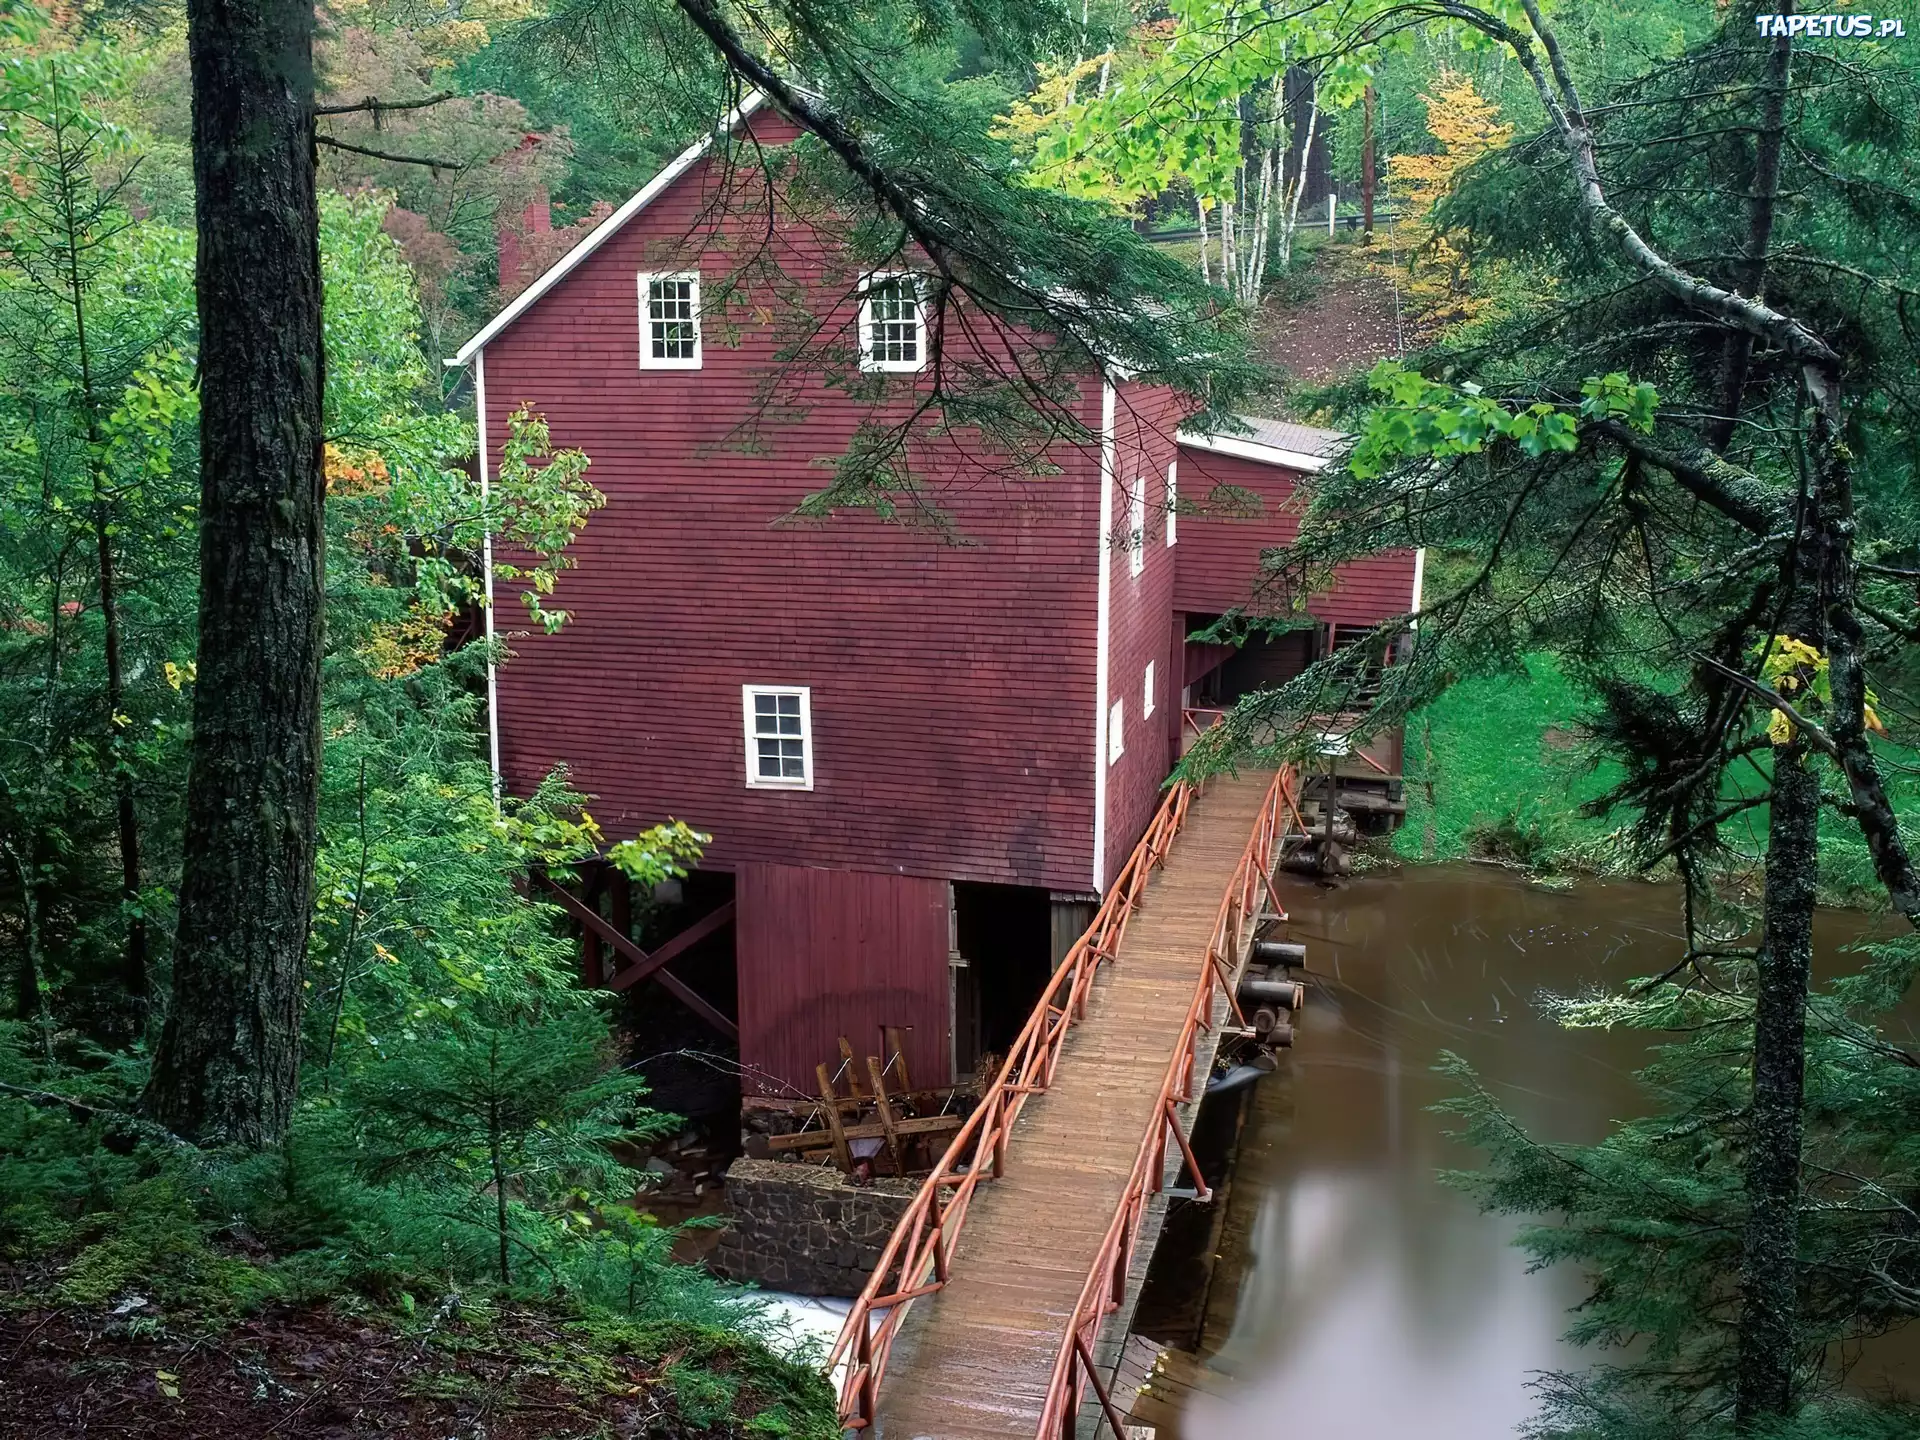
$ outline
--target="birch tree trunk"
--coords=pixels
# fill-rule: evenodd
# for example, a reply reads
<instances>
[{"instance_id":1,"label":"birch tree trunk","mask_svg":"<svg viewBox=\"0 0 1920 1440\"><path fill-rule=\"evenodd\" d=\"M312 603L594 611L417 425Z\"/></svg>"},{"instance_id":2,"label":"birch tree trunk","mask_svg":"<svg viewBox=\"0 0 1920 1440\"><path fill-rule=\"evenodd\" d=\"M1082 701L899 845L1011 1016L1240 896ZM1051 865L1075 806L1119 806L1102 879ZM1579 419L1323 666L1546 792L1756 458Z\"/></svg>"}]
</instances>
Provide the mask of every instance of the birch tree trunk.
<instances>
[{"instance_id":1,"label":"birch tree trunk","mask_svg":"<svg viewBox=\"0 0 1920 1440\"><path fill-rule=\"evenodd\" d=\"M1196 211L1199 233L1199 257L1201 274L1204 283L1212 284L1209 257L1209 231L1206 207L1203 201L1196 196Z\"/></svg>"},{"instance_id":2,"label":"birch tree trunk","mask_svg":"<svg viewBox=\"0 0 1920 1440\"><path fill-rule=\"evenodd\" d=\"M1284 202L1286 211L1282 224L1282 233L1279 247L1282 269L1290 271L1294 238L1297 230L1300 203L1304 192L1308 158L1316 134L1319 111L1316 88L1308 106L1304 143L1300 148L1300 165L1293 177Z\"/></svg>"},{"instance_id":3,"label":"birch tree trunk","mask_svg":"<svg viewBox=\"0 0 1920 1440\"><path fill-rule=\"evenodd\" d=\"M1269 145L1262 154L1258 213L1253 228L1252 247L1247 263L1248 270L1242 301L1250 306L1258 304L1263 291L1271 232L1271 217L1274 209L1276 167L1284 164L1277 146Z\"/></svg>"},{"instance_id":4,"label":"birch tree trunk","mask_svg":"<svg viewBox=\"0 0 1920 1440\"><path fill-rule=\"evenodd\" d=\"M1234 289L1237 263L1237 251L1235 243L1235 205L1231 199L1221 203L1220 232L1220 243L1221 247L1220 266L1223 286L1231 293Z\"/></svg>"}]
</instances>

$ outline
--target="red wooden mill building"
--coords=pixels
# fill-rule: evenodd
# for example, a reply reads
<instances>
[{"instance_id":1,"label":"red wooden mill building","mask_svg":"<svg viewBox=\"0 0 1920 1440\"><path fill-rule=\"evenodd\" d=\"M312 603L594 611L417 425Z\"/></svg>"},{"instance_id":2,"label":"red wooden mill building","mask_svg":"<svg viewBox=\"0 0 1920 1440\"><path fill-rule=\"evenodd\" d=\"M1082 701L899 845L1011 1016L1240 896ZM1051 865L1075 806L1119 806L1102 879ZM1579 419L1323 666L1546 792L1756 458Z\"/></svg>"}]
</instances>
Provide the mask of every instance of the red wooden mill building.
<instances>
[{"instance_id":1,"label":"red wooden mill building","mask_svg":"<svg viewBox=\"0 0 1920 1440\"><path fill-rule=\"evenodd\" d=\"M912 273L873 276L857 291L826 282L810 227L716 202L736 174L724 153L749 138L764 150L799 134L772 106L746 105L714 136L682 155L505 308L448 363L472 368L485 475L496 467L509 413L524 403L547 417L556 443L584 449L607 503L583 533L556 600L574 616L558 634L520 636L493 681L495 766L508 790L523 793L563 762L613 839L673 816L713 835L700 872L659 905L605 892L575 902L590 960L622 984L643 973L647 1004L736 1040L744 1090L769 1095L816 1094L815 1069L846 1035L873 1053L883 1026L906 1029L912 1073L926 1083L972 1074L980 1053L1003 1047L1151 816L1182 739L1184 712L1295 672L1347 627L1369 627L1418 607L1419 557L1394 552L1345 567L1309 607L1320 627L1244 652L1186 643L1187 633L1250 598L1261 550L1289 541L1294 479L1325 464L1331 433L1255 417L1235 439L1181 435L1187 404L1173 392L1090 368L1078 387L1078 417L1099 444L1062 452L1053 477L945 486L941 501L970 543L959 547L858 511L817 526L778 525L872 410L822 375L801 421L763 427L757 449L732 443L777 365L777 322L704 315L701 290L739 267L743 224L791 276L819 273L818 313L853 337L847 364L888 371L893 406L929 359L922 295ZM1263 515L1233 520L1175 513L1176 495L1202 499L1224 484L1262 496ZM963 480L971 459L954 441L942 463ZM685 1032L686 1045L720 1049L714 1036Z\"/></svg>"}]
</instances>

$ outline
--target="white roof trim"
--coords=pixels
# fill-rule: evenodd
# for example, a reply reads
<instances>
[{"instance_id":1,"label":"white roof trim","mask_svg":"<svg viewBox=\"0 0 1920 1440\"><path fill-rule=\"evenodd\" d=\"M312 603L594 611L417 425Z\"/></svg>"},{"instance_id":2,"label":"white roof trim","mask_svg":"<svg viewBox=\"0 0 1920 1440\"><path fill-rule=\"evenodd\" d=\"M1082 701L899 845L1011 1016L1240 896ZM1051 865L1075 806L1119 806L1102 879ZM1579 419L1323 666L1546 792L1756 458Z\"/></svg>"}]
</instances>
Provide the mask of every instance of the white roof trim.
<instances>
[{"instance_id":1,"label":"white roof trim","mask_svg":"<svg viewBox=\"0 0 1920 1440\"><path fill-rule=\"evenodd\" d=\"M461 347L455 356L443 363L451 367L464 365L543 296L596 251L710 151L716 139L730 132L765 103L764 94L754 90L730 113L721 125L680 154L647 184L546 271Z\"/></svg>"},{"instance_id":2,"label":"white roof trim","mask_svg":"<svg viewBox=\"0 0 1920 1440\"><path fill-rule=\"evenodd\" d=\"M1182 430L1176 435L1179 445L1222 454L1259 463L1310 473L1324 471L1331 463L1330 458L1282 448L1240 437L1204 435Z\"/></svg>"}]
</instances>

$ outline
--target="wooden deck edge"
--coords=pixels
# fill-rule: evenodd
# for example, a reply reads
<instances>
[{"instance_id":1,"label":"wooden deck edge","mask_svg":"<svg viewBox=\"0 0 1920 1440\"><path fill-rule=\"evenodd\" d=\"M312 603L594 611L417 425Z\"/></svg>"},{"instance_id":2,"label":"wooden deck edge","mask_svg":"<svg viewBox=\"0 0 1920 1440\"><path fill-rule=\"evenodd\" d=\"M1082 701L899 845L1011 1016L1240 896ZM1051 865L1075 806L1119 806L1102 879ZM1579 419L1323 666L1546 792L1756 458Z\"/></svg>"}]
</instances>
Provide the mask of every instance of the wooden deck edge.
<instances>
[{"instance_id":1,"label":"wooden deck edge","mask_svg":"<svg viewBox=\"0 0 1920 1440\"><path fill-rule=\"evenodd\" d=\"M1104 1322L1092 1354L1103 1384L1111 1390L1117 1379L1145 1280L1163 1231L1169 1200L1163 1189L1176 1183L1183 1160L1177 1147L1169 1147L1162 1192L1149 1197L1128 1279L1125 1302ZM1175 1107L1182 1131L1191 1138L1205 1094L1205 1077L1210 1076L1220 1041L1220 1028L1231 1013L1226 995L1216 993L1210 1017L1211 1027L1196 1043L1195 1074L1200 1078L1195 1099ZM1264 902L1253 907L1237 938L1231 990L1237 991L1251 956L1251 943L1265 908ZM1076 1419L1077 1440L1112 1440L1090 1386ZM1123 1416L1129 1413L1135 1395L1112 1394L1115 1406ZM1278 846L1269 879L1278 873Z\"/></svg>"}]
</instances>

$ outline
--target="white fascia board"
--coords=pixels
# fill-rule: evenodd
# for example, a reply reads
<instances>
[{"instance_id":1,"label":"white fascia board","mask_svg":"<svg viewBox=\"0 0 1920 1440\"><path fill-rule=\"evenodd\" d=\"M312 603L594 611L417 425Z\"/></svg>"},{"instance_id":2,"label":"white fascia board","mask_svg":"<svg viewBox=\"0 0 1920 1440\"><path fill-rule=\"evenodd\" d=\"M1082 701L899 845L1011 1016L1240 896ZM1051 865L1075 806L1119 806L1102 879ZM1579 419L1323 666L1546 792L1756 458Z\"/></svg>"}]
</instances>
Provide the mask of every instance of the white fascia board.
<instances>
[{"instance_id":1,"label":"white fascia board","mask_svg":"<svg viewBox=\"0 0 1920 1440\"><path fill-rule=\"evenodd\" d=\"M450 367L464 366L494 338L624 227L710 151L717 139L729 133L766 103L763 93L754 90L732 111L721 125L679 155L640 190L555 263L476 334L445 364Z\"/></svg>"},{"instance_id":2,"label":"white fascia board","mask_svg":"<svg viewBox=\"0 0 1920 1440\"><path fill-rule=\"evenodd\" d=\"M1117 466L1116 383L1103 375L1099 462L1099 528L1095 553L1097 558L1094 748L1094 789L1092 891L1103 894L1106 882L1104 853L1107 829L1109 747L1108 724L1112 557L1109 542L1113 524L1115 478Z\"/></svg>"},{"instance_id":3,"label":"white fascia board","mask_svg":"<svg viewBox=\"0 0 1920 1440\"><path fill-rule=\"evenodd\" d=\"M1179 445L1218 453L1258 463L1310 473L1322 472L1332 463L1329 458L1286 449L1239 437L1204 435L1182 430L1176 436Z\"/></svg>"}]
</instances>

